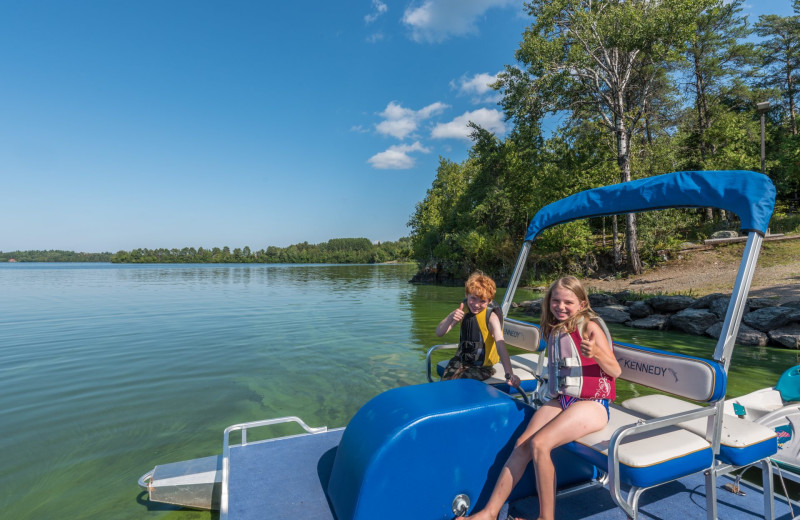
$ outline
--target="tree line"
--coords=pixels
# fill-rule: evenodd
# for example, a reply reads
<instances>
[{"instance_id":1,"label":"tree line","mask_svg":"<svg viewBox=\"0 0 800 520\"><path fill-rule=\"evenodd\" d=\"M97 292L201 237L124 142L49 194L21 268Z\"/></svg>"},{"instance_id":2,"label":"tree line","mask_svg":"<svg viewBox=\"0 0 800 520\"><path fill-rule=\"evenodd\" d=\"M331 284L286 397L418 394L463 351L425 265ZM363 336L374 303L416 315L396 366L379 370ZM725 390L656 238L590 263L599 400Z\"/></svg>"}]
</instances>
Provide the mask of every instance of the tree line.
<instances>
[{"instance_id":1,"label":"tree line","mask_svg":"<svg viewBox=\"0 0 800 520\"><path fill-rule=\"evenodd\" d=\"M120 251L109 257L112 263L360 263L364 264L390 262L407 262L412 260L411 241L407 238L373 244L368 238L337 238L320 244L298 243L284 248L272 246L254 252L250 247L236 248L232 250L228 247L203 248L185 247L181 249L136 249L129 251Z\"/></svg>"},{"instance_id":2,"label":"tree line","mask_svg":"<svg viewBox=\"0 0 800 520\"><path fill-rule=\"evenodd\" d=\"M761 116L765 118L765 170L778 188L777 220L796 212L800 195L800 146L796 118L797 86L800 75L800 0L794 0L794 16L762 15L752 26L742 12L743 0L531 0L524 5L533 22L526 30L512 60L494 85L511 129L502 140L473 123L469 156L459 164L441 157L433 183L409 220L414 257L422 269L439 277L463 277L477 268L505 281L511 273L530 218L544 205L585 189L681 170L761 170ZM573 222L547 231L534 243L527 279L566 272L584 275L603 270L636 274L678 248L688 238L705 238L715 230L735 227L735 216L711 210L674 210ZM544 125L554 119L562 122L555 130L545 132ZM758 104L767 101L770 108L759 111Z\"/></svg>"},{"instance_id":3,"label":"tree line","mask_svg":"<svg viewBox=\"0 0 800 520\"><path fill-rule=\"evenodd\" d=\"M112 253L108 252L96 253L77 252L61 250L30 250L24 251L0 252L0 261L5 262L13 261L20 262L111 262Z\"/></svg>"}]
</instances>

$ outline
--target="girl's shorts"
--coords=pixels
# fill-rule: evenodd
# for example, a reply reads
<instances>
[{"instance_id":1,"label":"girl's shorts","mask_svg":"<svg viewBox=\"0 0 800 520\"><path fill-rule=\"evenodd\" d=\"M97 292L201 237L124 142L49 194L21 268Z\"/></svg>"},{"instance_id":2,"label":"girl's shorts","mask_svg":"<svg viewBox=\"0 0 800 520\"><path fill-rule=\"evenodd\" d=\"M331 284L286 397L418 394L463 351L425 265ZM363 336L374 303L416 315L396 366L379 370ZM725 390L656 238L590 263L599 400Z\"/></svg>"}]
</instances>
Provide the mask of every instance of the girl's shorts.
<instances>
[{"instance_id":1,"label":"girl's shorts","mask_svg":"<svg viewBox=\"0 0 800 520\"><path fill-rule=\"evenodd\" d=\"M608 418L610 419L609 400L607 399L581 399L576 397L559 394L558 399L563 411L566 410L569 406L576 402L581 401L594 401L598 402L603 405L607 413Z\"/></svg>"}]
</instances>

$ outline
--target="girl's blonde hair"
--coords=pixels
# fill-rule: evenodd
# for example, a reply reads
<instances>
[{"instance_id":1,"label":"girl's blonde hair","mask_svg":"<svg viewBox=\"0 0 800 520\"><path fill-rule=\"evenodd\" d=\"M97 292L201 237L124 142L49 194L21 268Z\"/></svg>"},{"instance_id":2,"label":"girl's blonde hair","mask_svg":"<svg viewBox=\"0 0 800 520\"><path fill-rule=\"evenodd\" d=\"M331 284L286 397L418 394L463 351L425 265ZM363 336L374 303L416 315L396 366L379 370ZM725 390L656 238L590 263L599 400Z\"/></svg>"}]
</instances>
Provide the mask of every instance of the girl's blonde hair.
<instances>
[{"instance_id":1,"label":"girl's blonde hair","mask_svg":"<svg viewBox=\"0 0 800 520\"><path fill-rule=\"evenodd\" d=\"M590 320L598 316L591 308L586 290L578 279L572 276L566 276L557 280L551 284L543 300L541 316L541 325L542 333L545 338L549 337L550 333L554 331L570 333L576 329L580 321L584 320L586 324ZM559 322L553 315L550 310L550 304L552 293L557 288L562 288L570 291L575 294L579 301L585 303L584 308L580 310L573 316L564 322Z\"/></svg>"},{"instance_id":2,"label":"girl's blonde hair","mask_svg":"<svg viewBox=\"0 0 800 520\"><path fill-rule=\"evenodd\" d=\"M467 295L472 294L480 298L488 301L492 301L496 293L496 284L491 278L479 271L472 273L465 283L465 294Z\"/></svg>"}]
</instances>

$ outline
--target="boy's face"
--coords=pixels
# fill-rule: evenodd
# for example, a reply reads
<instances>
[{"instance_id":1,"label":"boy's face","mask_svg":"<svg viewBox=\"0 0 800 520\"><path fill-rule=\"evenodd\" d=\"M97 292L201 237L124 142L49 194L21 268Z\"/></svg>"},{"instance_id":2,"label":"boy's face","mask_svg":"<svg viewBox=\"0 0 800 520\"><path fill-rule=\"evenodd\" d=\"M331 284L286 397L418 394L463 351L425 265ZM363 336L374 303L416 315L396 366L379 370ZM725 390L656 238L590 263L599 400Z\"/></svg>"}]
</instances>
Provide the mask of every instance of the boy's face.
<instances>
[{"instance_id":1,"label":"boy's face","mask_svg":"<svg viewBox=\"0 0 800 520\"><path fill-rule=\"evenodd\" d=\"M470 310L473 314L477 314L486 308L489 302L489 301L478 296L473 294L467 294L467 304Z\"/></svg>"}]
</instances>

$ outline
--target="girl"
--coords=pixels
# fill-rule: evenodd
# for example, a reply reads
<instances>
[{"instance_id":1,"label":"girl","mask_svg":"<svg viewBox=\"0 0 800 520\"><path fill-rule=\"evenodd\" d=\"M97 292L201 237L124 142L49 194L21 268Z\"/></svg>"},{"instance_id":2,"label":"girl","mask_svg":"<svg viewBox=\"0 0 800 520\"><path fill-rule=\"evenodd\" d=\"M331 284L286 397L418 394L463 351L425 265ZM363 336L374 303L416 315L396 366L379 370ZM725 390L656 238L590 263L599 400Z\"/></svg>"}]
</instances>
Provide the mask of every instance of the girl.
<instances>
[{"instance_id":1,"label":"girl","mask_svg":"<svg viewBox=\"0 0 800 520\"><path fill-rule=\"evenodd\" d=\"M554 520L556 486L555 469L551 457L552 450L587 434L602 429L608 423L608 405L615 395L614 379L621 374L621 369L613 354L612 347L600 319L591 309L585 289L575 277L567 276L558 280L551 285L543 301L541 323L542 334L548 339L548 364L551 368L550 387L555 396L536 411L524 432L516 442L513 451L502 470L489 501L484 509L469 517L473 519L494 520L530 461L533 460L539 503L539 520ZM580 361L579 371L582 376L576 390L574 386L557 388L558 384L552 376L558 358L577 357Z\"/></svg>"}]
</instances>

